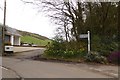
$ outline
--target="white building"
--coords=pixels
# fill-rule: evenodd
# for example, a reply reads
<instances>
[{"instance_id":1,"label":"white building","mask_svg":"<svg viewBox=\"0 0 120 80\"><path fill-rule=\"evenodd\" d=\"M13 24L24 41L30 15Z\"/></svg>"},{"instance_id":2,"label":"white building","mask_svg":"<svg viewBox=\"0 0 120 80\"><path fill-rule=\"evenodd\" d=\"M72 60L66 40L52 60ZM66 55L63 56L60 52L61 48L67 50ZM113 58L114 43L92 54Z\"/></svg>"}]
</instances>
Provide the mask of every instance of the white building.
<instances>
[{"instance_id":1,"label":"white building","mask_svg":"<svg viewBox=\"0 0 120 80\"><path fill-rule=\"evenodd\" d=\"M20 45L20 36L21 36L17 30L9 27L6 27L5 32L5 44L14 45Z\"/></svg>"}]
</instances>

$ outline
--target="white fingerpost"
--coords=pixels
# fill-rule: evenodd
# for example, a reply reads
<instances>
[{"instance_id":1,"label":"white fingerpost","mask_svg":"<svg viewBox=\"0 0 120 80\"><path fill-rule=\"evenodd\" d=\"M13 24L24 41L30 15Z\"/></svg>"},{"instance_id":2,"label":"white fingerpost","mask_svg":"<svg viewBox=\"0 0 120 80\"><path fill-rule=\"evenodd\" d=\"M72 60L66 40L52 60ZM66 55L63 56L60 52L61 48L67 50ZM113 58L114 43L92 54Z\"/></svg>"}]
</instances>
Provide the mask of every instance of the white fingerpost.
<instances>
[{"instance_id":1,"label":"white fingerpost","mask_svg":"<svg viewBox=\"0 0 120 80\"><path fill-rule=\"evenodd\" d=\"M90 54L90 31L88 31L88 54Z\"/></svg>"},{"instance_id":2,"label":"white fingerpost","mask_svg":"<svg viewBox=\"0 0 120 80\"><path fill-rule=\"evenodd\" d=\"M90 31L86 32L89 34L80 34L80 36L78 37L83 38L88 38L88 54L90 54Z\"/></svg>"}]
</instances>

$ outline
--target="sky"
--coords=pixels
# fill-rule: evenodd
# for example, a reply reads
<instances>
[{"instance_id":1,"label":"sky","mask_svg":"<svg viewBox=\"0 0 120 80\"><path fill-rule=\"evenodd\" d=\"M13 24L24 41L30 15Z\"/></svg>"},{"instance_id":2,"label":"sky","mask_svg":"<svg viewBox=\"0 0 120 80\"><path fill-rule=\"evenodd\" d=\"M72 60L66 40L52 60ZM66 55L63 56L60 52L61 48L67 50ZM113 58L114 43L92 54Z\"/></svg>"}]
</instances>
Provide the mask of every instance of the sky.
<instances>
[{"instance_id":1,"label":"sky","mask_svg":"<svg viewBox=\"0 0 120 80\"><path fill-rule=\"evenodd\" d=\"M25 31L26 31L39 34L43 36L45 36L49 38L50 38L54 37L54 33L56 28L54 24L50 22L52 21L48 18L50 17L46 17L43 12L38 12L38 9L34 8L36 7L32 5L25 4L20 0L7 0L7 4L6 17L6 25L8 25L10 27ZM0 23L3 23L3 9L2 9L0 8ZM0 7L2 7L3 8L4 6L4 0L0 0Z\"/></svg>"}]
</instances>

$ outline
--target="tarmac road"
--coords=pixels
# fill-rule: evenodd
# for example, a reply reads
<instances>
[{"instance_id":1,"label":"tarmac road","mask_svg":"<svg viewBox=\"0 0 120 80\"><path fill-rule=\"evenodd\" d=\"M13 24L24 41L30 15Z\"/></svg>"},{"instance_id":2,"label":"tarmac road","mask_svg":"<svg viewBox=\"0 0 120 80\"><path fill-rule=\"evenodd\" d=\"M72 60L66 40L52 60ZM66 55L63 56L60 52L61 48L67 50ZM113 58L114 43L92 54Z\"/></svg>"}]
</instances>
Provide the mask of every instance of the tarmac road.
<instances>
[{"instance_id":1,"label":"tarmac road","mask_svg":"<svg viewBox=\"0 0 120 80\"><path fill-rule=\"evenodd\" d=\"M112 77L108 76L95 72L92 72L88 70L86 70L82 68L83 69L73 66L69 66L65 64L61 63L46 62L38 61L28 60L24 60L9 58L3 58L3 65L6 66L12 70L16 71L20 76L21 74L21 77L26 78L110 78ZM4 75L7 75L3 72L5 71L2 72L4 78ZM12 75L11 77L13 77Z\"/></svg>"},{"instance_id":2,"label":"tarmac road","mask_svg":"<svg viewBox=\"0 0 120 80\"><path fill-rule=\"evenodd\" d=\"M37 54L42 54L44 50L45 49L39 49L41 50L37 50L28 52L19 53L15 56L9 57L3 57L2 60L2 65L10 69L11 70L16 72L17 74L15 77L13 72L13 75L11 75L7 76L7 78L10 77L8 78L18 77L18 75L23 78L114 78L111 76L102 74L99 72L91 71L86 68L86 65L81 65L79 68L77 65L73 64L62 63L50 62L37 61L28 59L26 59L32 56L39 55ZM9 73L4 71L6 70L3 70L2 72L3 76L1 77L6 78L6 75Z\"/></svg>"},{"instance_id":3,"label":"tarmac road","mask_svg":"<svg viewBox=\"0 0 120 80\"><path fill-rule=\"evenodd\" d=\"M30 58L34 56L36 56L42 54L43 54L43 53L45 49L46 48L40 48L38 49L37 47L37 50L35 49L29 51L21 52L14 53L14 56L11 56L11 57L19 59L25 59Z\"/></svg>"}]
</instances>

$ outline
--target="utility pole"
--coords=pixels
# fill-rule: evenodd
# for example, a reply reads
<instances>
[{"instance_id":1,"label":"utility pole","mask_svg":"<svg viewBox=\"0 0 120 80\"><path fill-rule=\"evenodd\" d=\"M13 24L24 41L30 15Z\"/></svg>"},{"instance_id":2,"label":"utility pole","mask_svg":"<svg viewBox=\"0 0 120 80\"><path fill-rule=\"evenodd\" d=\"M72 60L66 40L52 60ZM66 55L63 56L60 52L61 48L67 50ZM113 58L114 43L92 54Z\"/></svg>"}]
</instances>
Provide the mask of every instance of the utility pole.
<instances>
[{"instance_id":1,"label":"utility pole","mask_svg":"<svg viewBox=\"0 0 120 80\"><path fill-rule=\"evenodd\" d=\"M4 19L3 24L5 28L6 25L6 0L4 0Z\"/></svg>"},{"instance_id":2,"label":"utility pole","mask_svg":"<svg viewBox=\"0 0 120 80\"><path fill-rule=\"evenodd\" d=\"M5 33L6 21L6 0L4 0L4 17L3 21L2 34L2 55L4 55L5 45Z\"/></svg>"}]
</instances>

